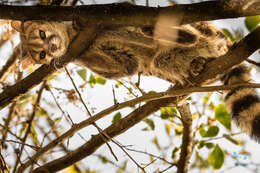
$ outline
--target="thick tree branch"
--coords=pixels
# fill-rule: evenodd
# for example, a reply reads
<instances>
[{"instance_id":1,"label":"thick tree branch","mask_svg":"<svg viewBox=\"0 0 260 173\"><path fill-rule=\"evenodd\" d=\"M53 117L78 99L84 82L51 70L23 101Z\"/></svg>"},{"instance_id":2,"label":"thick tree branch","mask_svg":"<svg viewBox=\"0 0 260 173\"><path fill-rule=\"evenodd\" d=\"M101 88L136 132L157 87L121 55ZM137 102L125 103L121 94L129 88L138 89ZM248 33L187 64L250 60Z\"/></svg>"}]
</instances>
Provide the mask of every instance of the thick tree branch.
<instances>
[{"instance_id":1,"label":"thick tree branch","mask_svg":"<svg viewBox=\"0 0 260 173\"><path fill-rule=\"evenodd\" d=\"M16 6L0 5L0 19L25 20L43 20L66 21L76 21L82 24L95 24L99 22L104 25L118 25L149 26L153 26L157 21L159 15L165 15L171 18L178 18L182 19L181 24L184 24L199 21L212 20L230 18L235 18L245 16L260 15L260 0L219 0L215 1L211 1L191 4L179 4L168 7L156 7L136 6L125 3L120 3L100 5L89 5L72 7L64 6Z\"/></svg>"}]
</instances>

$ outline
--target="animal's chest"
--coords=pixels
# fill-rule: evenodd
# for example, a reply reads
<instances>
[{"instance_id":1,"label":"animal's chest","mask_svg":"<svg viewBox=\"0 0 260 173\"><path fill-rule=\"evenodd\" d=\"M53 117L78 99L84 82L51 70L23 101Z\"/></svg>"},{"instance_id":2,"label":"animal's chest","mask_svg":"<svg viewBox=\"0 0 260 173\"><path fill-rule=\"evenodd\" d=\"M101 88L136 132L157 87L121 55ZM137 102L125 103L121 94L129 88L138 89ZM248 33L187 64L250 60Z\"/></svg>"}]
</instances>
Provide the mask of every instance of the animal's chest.
<instances>
[{"instance_id":1,"label":"animal's chest","mask_svg":"<svg viewBox=\"0 0 260 173\"><path fill-rule=\"evenodd\" d=\"M204 36L198 31L193 28L189 25L184 25L186 26L173 28L173 29L178 31L176 36L172 37L169 44L161 44L159 39L155 39L153 36L153 30L147 34L143 28L127 27L104 30L101 34L100 32L89 50L87 50L83 56L77 59L78 63L85 65L93 71L107 78L116 78L128 76L138 73L142 73L144 75L149 75L156 76L174 83L177 81L182 83L193 73L190 68L195 59L203 57L209 57L222 55L226 52L227 48L226 40L222 38L217 38L217 32L212 31L212 35L210 38ZM223 40L219 42L218 40Z\"/></svg>"}]
</instances>

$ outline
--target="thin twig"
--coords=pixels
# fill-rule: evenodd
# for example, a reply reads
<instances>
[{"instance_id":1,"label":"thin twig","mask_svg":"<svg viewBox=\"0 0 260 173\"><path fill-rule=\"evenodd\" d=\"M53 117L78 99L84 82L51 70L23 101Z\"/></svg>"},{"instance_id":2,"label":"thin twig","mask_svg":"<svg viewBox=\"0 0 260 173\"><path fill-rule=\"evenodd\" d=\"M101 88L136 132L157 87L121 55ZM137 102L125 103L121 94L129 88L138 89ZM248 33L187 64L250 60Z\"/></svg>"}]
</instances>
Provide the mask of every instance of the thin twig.
<instances>
[{"instance_id":1,"label":"thin twig","mask_svg":"<svg viewBox=\"0 0 260 173\"><path fill-rule=\"evenodd\" d=\"M145 172L144 168L135 161L118 142L114 141L111 137L104 132L103 131L94 121L93 124L98 130L101 135L101 137L102 137L104 141L107 145L110 150L110 151L116 160L118 161L118 160L111 147L107 142L107 140L110 140L115 144L120 147L121 151L122 149L123 151L137 166L144 172ZM82 103L90 116L92 117L92 116L85 103L79 91L76 86L74 81L70 75L66 67L64 67L66 72L70 79L75 89L79 96Z\"/></svg>"},{"instance_id":2,"label":"thin twig","mask_svg":"<svg viewBox=\"0 0 260 173\"><path fill-rule=\"evenodd\" d=\"M246 60L249 64L250 63L258 67L260 67L260 63L258 62L253 61L253 60L248 59Z\"/></svg>"},{"instance_id":3,"label":"thin twig","mask_svg":"<svg viewBox=\"0 0 260 173\"><path fill-rule=\"evenodd\" d=\"M118 104L115 94L115 91L113 86L112 86L113 100L115 105Z\"/></svg>"},{"instance_id":4,"label":"thin twig","mask_svg":"<svg viewBox=\"0 0 260 173\"><path fill-rule=\"evenodd\" d=\"M27 138L31 131L32 123L34 122L32 122L36 114L37 108L38 110L38 105L39 105L43 90L44 90L46 83L46 81L44 81L38 93L38 95L35 103L34 104L33 111L31 115L28 120L28 126L24 136L22 139L22 144L20 148L19 153L17 153L16 163L15 164L14 168L13 173L15 173L16 170L19 163L21 162L20 159L22 155L23 149L24 151L25 142Z\"/></svg>"},{"instance_id":5,"label":"thin twig","mask_svg":"<svg viewBox=\"0 0 260 173\"><path fill-rule=\"evenodd\" d=\"M66 67L64 67L64 68L72 83L79 97L81 102L86 110L89 116L92 117L92 115L85 103L75 83L73 79L68 71ZM105 141L111 153L117 161L118 161L118 160L111 147L106 141L108 141L105 138L106 137L108 136L104 135L104 141ZM101 134L103 134L102 131L102 129L98 127L96 123L95 122L91 123L95 126L93 127L96 127ZM110 137L107 138L110 139Z\"/></svg>"}]
</instances>

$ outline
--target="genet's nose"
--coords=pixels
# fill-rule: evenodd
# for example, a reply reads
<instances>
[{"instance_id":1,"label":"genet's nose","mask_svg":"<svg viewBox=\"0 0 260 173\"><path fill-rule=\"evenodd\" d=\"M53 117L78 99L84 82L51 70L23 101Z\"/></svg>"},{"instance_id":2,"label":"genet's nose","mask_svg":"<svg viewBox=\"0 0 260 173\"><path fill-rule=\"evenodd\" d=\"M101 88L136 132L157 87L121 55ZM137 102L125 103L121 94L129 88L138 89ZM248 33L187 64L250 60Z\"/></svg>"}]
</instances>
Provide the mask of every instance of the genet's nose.
<instances>
[{"instance_id":1,"label":"genet's nose","mask_svg":"<svg viewBox=\"0 0 260 173\"><path fill-rule=\"evenodd\" d=\"M55 52L57 49L57 45L55 44L50 44L50 47L49 48L51 52Z\"/></svg>"}]
</instances>

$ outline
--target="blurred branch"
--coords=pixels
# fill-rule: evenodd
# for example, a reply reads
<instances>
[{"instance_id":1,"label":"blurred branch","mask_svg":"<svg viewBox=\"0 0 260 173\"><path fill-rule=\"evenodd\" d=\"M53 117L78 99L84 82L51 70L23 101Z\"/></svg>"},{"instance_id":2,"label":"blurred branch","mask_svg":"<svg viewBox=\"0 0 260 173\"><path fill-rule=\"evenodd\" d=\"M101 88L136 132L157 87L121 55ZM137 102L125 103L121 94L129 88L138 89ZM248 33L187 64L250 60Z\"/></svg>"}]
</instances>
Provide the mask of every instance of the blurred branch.
<instances>
[{"instance_id":1,"label":"blurred branch","mask_svg":"<svg viewBox=\"0 0 260 173\"><path fill-rule=\"evenodd\" d=\"M191 155L192 153L192 117L189 106L188 104L183 104L182 106L178 107L178 109L181 115L181 119L183 126L183 132L181 149L180 158L177 164L178 169L177 172L178 173L187 173Z\"/></svg>"},{"instance_id":2,"label":"blurred branch","mask_svg":"<svg viewBox=\"0 0 260 173\"><path fill-rule=\"evenodd\" d=\"M260 15L260 4L259 0L219 0L215 1L212 1L189 4L177 4L173 6L165 7L157 7L135 6L128 3L120 3L96 5L85 5L73 7L65 6L16 6L0 5L0 19L25 20L43 20L66 21L76 21L82 24L96 24L98 20L102 25L122 25L145 26L154 26L158 19L159 15L165 15L171 18L177 18L182 19L179 24L184 24L199 21L233 18L247 16Z\"/></svg>"}]
</instances>

